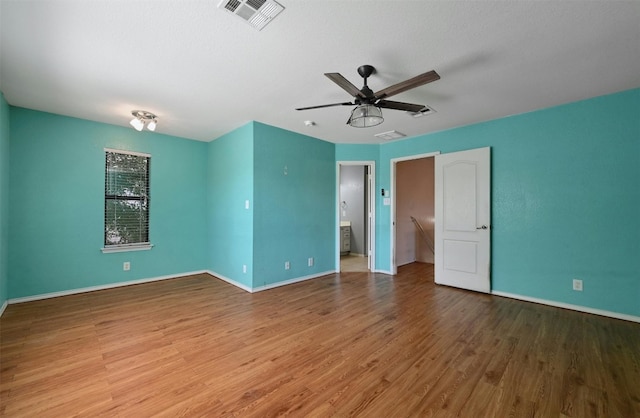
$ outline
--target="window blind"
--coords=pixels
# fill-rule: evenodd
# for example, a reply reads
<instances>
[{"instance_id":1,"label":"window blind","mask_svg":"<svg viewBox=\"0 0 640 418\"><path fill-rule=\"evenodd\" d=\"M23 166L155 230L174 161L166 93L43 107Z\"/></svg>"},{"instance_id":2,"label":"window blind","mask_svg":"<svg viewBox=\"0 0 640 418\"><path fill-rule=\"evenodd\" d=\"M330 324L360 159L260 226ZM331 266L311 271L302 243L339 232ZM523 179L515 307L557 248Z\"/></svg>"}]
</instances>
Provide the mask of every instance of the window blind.
<instances>
[{"instance_id":1,"label":"window blind","mask_svg":"<svg viewBox=\"0 0 640 418\"><path fill-rule=\"evenodd\" d=\"M105 205L104 246L109 248L149 243L149 212L150 192L149 188L150 156L145 154L133 153L111 150L105 150L106 157L105 170Z\"/></svg>"}]
</instances>

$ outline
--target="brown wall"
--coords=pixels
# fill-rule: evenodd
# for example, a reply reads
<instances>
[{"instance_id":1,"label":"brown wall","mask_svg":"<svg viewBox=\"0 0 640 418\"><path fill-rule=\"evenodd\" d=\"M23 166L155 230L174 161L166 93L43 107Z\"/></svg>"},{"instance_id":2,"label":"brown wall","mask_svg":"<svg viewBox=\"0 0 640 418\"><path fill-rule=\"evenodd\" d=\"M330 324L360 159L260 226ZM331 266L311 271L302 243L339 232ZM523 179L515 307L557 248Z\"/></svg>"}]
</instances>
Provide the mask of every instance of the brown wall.
<instances>
[{"instance_id":1,"label":"brown wall","mask_svg":"<svg viewBox=\"0 0 640 418\"><path fill-rule=\"evenodd\" d=\"M403 161L396 163L396 212L396 262L398 266L416 261L430 263L434 262L433 254L420 235L410 218L412 216L417 219L422 226L431 243L433 243L434 231L434 157Z\"/></svg>"}]
</instances>

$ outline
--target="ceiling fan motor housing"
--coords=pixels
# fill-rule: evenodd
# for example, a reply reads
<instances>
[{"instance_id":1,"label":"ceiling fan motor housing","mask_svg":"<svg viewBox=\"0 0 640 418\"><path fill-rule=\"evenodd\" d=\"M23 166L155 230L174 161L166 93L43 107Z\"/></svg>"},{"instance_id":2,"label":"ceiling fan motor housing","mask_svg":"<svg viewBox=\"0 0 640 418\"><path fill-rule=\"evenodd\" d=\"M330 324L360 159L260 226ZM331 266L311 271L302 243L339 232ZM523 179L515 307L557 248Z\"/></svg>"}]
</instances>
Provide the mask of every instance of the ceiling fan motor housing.
<instances>
[{"instance_id":1,"label":"ceiling fan motor housing","mask_svg":"<svg viewBox=\"0 0 640 418\"><path fill-rule=\"evenodd\" d=\"M363 65L359 67L358 68L358 72L365 80L365 84L366 82L366 78L367 78L374 73L375 73L375 69L373 66L369 65Z\"/></svg>"}]
</instances>

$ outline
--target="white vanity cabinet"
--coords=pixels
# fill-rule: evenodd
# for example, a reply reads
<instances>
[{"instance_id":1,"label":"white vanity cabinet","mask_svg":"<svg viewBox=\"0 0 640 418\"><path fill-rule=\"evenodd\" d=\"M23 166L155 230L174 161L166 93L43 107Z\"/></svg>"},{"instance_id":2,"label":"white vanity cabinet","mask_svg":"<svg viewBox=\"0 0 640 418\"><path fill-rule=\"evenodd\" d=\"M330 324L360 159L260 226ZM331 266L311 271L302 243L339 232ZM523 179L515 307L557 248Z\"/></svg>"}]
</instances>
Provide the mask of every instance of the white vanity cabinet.
<instances>
[{"instance_id":1,"label":"white vanity cabinet","mask_svg":"<svg viewBox=\"0 0 640 418\"><path fill-rule=\"evenodd\" d=\"M351 230L351 226L340 226L340 254L345 255L350 253Z\"/></svg>"}]
</instances>

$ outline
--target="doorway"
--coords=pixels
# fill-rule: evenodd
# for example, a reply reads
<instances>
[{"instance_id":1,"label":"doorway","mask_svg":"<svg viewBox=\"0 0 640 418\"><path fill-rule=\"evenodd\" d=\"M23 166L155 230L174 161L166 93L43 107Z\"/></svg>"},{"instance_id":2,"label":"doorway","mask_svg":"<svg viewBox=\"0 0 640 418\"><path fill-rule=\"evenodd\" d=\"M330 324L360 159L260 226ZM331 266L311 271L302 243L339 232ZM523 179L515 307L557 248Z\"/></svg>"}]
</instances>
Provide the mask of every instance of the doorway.
<instances>
[{"instance_id":1,"label":"doorway","mask_svg":"<svg viewBox=\"0 0 640 418\"><path fill-rule=\"evenodd\" d=\"M399 224L406 221L406 215L399 212L398 203L402 196L401 189L407 182L398 179L398 166L404 161L433 157L433 169L434 197L433 236L435 283L488 293L491 289L490 278L491 273L490 258L491 236L490 159L491 151L488 147L442 154L436 153L419 155L391 160L391 183L396 192L391 202L391 274L397 274L397 268L402 256L398 251L399 245L398 238ZM422 227L412 219L418 233ZM415 177L409 180L415 182Z\"/></svg>"},{"instance_id":2,"label":"doorway","mask_svg":"<svg viewBox=\"0 0 640 418\"><path fill-rule=\"evenodd\" d=\"M393 188L392 221L392 273L397 275L397 267L415 262L435 264L434 235L435 213L434 170L434 154L426 154L392 160L392 184Z\"/></svg>"},{"instance_id":3,"label":"doorway","mask_svg":"<svg viewBox=\"0 0 640 418\"><path fill-rule=\"evenodd\" d=\"M360 161L356 162L342 161L337 163L337 231L337 241L336 270L341 272L356 271L373 271L375 240L375 207L373 203L373 192L375 185L375 166L373 161Z\"/></svg>"}]
</instances>

